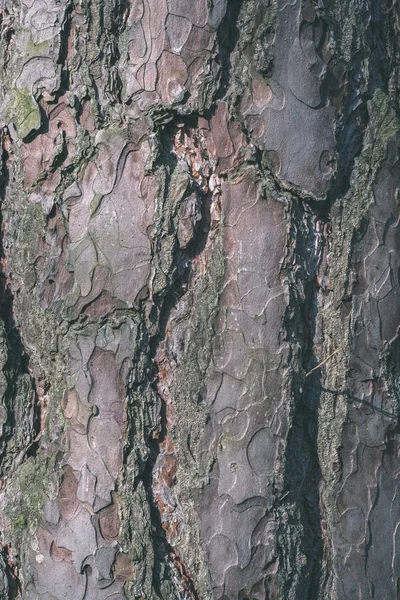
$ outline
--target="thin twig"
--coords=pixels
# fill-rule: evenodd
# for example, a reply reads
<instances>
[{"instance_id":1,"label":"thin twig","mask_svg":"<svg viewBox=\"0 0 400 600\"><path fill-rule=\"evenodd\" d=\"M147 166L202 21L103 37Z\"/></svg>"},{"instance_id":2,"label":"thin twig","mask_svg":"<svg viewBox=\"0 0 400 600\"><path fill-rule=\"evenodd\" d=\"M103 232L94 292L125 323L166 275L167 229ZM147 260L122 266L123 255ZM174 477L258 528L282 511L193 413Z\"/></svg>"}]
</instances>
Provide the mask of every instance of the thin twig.
<instances>
[{"instance_id":1,"label":"thin twig","mask_svg":"<svg viewBox=\"0 0 400 600\"><path fill-rule=\"evenodd\" d=\"M359 403L367 406L373 409L375 412L380 413L387 417L395 419L398 419L399 415L378 407L367 401L366 400L355 397L348 395L347 400L350 403Z\"/></svg>"},{"instance_id":2,"label":"thin twig","mask_svg":"<svg viewBox=\"0 0 400 600\"><path fill-rule=\"evenodd\" d=\"M308 372L306 373L305 377L307 377L322 366L331 358L336 354L343 348L345 344L342 344L333 352L329 355L321 362L313 368Z\"/></svg>"},{"instance_id":3,"label":"thin twig","mask_svg":"<svg viewBox=\"0 0 400 600\"><path fill-rule=\"evenodd\" d=\"M374 410L374 412L380 413L389 418L398 419L399 415L397 414L378 407L373 404L373 403L350 394L349 390L330 390L332 389L322 387L322 392L336 396L344 396L346 399L346 401L352 404L355 403L359 403L369 407Z\"/></svg>"}]
</instances>

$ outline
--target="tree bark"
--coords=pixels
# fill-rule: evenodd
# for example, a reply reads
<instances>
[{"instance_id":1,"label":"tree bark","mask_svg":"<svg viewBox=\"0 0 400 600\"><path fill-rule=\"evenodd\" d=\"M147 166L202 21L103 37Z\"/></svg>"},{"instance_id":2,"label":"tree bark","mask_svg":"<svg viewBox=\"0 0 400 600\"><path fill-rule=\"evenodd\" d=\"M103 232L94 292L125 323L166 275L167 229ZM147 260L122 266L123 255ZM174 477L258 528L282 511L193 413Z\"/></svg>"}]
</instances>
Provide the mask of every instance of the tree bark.
<instances>
[{"instance_id":1,"label":"tree bark","mask_svg":"<svg viewBox=\"0 0 400 600\"><path fill-rule=\"evenodd\" d=\"M3 0L0 12L1 137L0 464L0 596L9 599L94 600L263 600L400 599L399 406L400 382L400 246L399 3L386 0Z\"/></svg>"}]
</instances>

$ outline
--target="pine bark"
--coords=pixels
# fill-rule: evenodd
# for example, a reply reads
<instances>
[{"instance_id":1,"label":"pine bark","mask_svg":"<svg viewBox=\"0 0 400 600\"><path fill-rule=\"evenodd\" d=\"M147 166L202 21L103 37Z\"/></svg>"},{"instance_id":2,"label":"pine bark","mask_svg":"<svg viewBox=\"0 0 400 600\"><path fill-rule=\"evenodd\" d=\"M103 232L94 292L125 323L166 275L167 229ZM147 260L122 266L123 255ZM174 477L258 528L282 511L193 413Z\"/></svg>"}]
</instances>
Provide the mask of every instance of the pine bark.
<instances>
[{"instance_id":1,"label":"pine bark","mask_svg":"<svg viewBox=\"0 0 400 600\"><path fill-rule=\"evenodd\" d=\"M399 405L400 383L400 123L400 8L394 0L3 0L0 11L1 237L0 310L0 598L56 600L331 600L400 599Z\"/></svg>"}]
</instances>

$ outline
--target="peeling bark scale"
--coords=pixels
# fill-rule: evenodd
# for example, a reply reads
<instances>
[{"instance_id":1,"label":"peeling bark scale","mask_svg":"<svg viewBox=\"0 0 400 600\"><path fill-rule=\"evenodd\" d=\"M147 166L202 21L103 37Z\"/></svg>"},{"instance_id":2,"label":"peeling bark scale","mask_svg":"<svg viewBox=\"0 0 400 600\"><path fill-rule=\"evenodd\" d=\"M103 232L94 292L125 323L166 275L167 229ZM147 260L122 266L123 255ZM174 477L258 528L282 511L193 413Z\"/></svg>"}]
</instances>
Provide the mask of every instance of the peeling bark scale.
<instances>
[{"instance_id":1,"label":"peeling bark scale","mask_svg":"<svg viewBox=\"0 0 400 600\"><path fill-rule=\"evenodd\" d=\"M400 209L400 4L395 0L2 0L0 11L1 230L0 263L0 598L35 600L395 600L400 598Z\"/></svg>"}]
</instances>

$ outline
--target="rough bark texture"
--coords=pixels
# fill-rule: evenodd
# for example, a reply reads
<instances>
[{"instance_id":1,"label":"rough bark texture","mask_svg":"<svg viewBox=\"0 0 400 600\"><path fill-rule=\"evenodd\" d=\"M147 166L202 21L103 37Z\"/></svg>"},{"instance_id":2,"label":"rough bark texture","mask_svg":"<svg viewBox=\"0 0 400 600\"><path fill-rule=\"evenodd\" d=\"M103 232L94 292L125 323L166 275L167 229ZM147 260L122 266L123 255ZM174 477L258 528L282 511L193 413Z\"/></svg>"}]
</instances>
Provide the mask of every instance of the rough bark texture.
<instances>
[{"instance_id":1,"label":"rough bark texture","mask_svg":"<svg viewBox=\"0 0 400 600\"><path fill-rule=\"evenodd\" d=\"M0 461L1 597L52 600L209 600L398 599L400 595L400 419L400 244L399 3L386 0L3 0L0 11L1 143Z\"/></svg>"}]
</instances>

